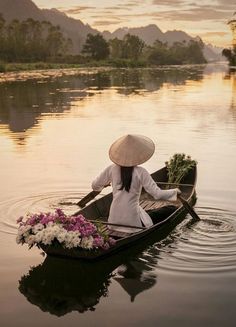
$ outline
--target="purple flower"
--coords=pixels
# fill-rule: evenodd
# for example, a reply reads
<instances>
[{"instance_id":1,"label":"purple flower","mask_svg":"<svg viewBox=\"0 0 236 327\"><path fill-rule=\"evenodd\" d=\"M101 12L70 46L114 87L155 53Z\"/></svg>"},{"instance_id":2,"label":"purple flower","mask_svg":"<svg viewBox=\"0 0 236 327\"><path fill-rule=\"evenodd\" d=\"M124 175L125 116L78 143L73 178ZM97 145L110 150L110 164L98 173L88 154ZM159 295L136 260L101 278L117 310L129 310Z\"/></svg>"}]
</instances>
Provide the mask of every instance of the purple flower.
<instances>
[{"instance_id":1,"label":"purple flower","mask_svg":"<svg viewBox=\"0 0 236 327\"><path fill-rule=\"evenodd\" d=\"M98 235L94 238L93 242L93 246L95 247L99 247L98 248L102 247L104 243L104 239L99 235Z\"/></svg>"},{"instance_id":2,"label":"purple flower","mask_svg":"<svg viewBox=\"0 0 236 327\"><path fill-rule=\"evenodd\" d=\"M115 240L109 237L107 233L103 231L103 232L95 225L88 220L82 215L72 216L68 216L60 209L56 209L54 213L44 213L34 214L28 215L26 221L23 221L23 217L19 217L16 222L20 224L19 228L20 226L26 226L27 233L28 231L27 226L31 230L32 227L38 224L44 225L40 227L40 231L48 227L47 225L51 222L59 225L69 232L70 231L74 232L79 231L81 239L88 238L92 244L92 248L99 248L107 250L111 246L115 244ZM22 243L25 243L24 237ZM18 238L18 242L22 241Z\"/></svg>"},{"instance_id":3,"label":"purple flower","mask_svg":"<svg viewBox=\"0 0 236 327\"><path fill-rule=\"evenodd\" d=\"M114 246L116 244L116 240L111 237L109 237L108 242L111 246Z\"/></svg>"},{"instance_id":4,"label":"purple flower","mask_svg":"<svg viewBox=\"0 0 236 327\"><path fill-rule=\"evenodd\" d=\"M102 249L107 250L108 250L110 246L109 247L109 242L108 244L107 242L103 244Z\"/></svg>"},{"instance_id":5,"label":"purple flower","mask_svg":"<svg viewBox=\"0 0 236 327\"><path fill-rule=\"evenodd\" d=\"M65 215L63 211L61 210L63 209L57 208L56 210L56 214L59 216L63 216L64 218Z\"/></svg>"}]
</instances>

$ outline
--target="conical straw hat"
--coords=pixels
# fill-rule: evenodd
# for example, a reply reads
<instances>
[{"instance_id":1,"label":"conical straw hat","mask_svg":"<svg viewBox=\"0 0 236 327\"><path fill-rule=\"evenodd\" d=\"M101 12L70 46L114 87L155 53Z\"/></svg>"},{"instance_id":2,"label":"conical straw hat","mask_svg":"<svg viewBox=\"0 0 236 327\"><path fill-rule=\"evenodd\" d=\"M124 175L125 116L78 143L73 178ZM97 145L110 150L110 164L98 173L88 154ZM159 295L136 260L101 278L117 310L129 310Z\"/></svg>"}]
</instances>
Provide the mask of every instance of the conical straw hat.
<instances>
[{"instance_id":1,"label":"conical straw hat","mask_svg":"<svg viewBox=\"0 0 236 327\"><path fill-rule=\"evenodd\" d=\"M111 146L109 150L109 156L112 162L116 163L118 165L128 167L135 166L143 163L147 161L153 154L155 150L155 146L153 142L150 138L140 135L130 135L130 134L122 137L115 141Z\"/></svg>"}]
</instances>

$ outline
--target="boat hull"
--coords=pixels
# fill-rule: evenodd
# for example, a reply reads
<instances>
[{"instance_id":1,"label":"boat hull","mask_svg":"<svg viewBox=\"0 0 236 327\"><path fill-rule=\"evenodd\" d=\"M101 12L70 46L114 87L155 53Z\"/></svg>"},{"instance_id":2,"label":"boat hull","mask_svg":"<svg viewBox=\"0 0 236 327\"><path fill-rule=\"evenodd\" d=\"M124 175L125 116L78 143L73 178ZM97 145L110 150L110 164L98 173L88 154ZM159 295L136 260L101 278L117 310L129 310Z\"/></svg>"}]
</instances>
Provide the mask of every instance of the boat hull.
<instances>
[{"instance_id":1,"label":"boat hull","mask_svg":"<svg viewBox=\"0 0 236 327\"><path fill-rule=\"evenodd\" d=\"M79 248L71 249L63 248L59 243L55 245L40 245L41 249L48 255L77 259L94 260L109 256L117 252L128 248L135 245L140 240L142 240L150 236L150 234L156 235L161 234L166 227L173 225L173 227L186 216L188 212L183 205L180 205L172 214L165 219L150 227L117 240L115 245L106 250L84 250ZM84 215L88 219L94 220L104 219L108 217L110 205L112 200L112 194L110 193L105 196L91 203L87 206L76 213ZM188 202L192 206L196 203L196 196L195 189L197 172L195 167L185 178L178 187L182 190L182 195ZM161 188L167 181L167 172L165 167L152 174L153 178ZM141 202L148 195L144 192L141 198Z\"/></svg>"}]
</instances>

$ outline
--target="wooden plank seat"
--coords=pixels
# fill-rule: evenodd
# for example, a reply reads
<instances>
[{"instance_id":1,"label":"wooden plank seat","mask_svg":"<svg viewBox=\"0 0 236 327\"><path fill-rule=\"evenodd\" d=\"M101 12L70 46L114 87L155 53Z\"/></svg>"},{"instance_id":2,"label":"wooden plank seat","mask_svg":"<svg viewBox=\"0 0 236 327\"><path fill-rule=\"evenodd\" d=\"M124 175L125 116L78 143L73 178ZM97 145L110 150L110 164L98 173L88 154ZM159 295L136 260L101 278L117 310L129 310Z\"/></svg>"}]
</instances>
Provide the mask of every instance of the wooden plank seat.
<instances>
[{"instance_id":1,"label":"wooden plank seat","mask_svg":"<svg viewBox=\"0 0 236 327\"><path fill-rule=\"evenodd\" d=\"M116 239L118 238L122 238L127 237L133 234L133 233L129 231L125 232L126 231L121 231L113 230L108 226L104 224L104 225L100 227L100 230L103 232L105 232L109 234L109 236L110 236Z\"/></svg>"},{"instance_id":2,"label":"wooden plank seat","mask_svg":"<svg viewBox=\"0 0 236 327\"><path fill-rule=\"evenodd\" d=\"M140 205L145 211L159 209L165 206L170 206L170 205L178 207L182 204L181 203L179 200L175 201L158 200L154 200L146 199L140 201Z\"/></svg>"}]
</instances>

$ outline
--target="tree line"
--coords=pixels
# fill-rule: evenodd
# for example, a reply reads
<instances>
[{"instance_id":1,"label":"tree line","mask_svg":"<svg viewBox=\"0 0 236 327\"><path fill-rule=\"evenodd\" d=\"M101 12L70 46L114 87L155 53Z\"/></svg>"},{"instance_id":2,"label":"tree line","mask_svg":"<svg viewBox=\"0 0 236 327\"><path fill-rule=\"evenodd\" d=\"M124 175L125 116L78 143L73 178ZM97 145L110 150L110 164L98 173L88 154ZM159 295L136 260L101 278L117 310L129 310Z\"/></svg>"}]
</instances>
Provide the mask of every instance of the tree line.
<instances>
[{"instance_id":1,"label":"tree line","mask_svg":"<svg viewBox=\"0 0 236 327\"><path fill-rule=\"evenodd\" d=\"M7 24L1 14L0 17L0 60L7 62L27 62L46 61L50 58L65 54L71 46L71 40L65 38L59 26L55 26L47 21L37 21L31 18L24 21L14 20Z\"/></svg>"},{"instance_id":2,"label":"tree line","mask_svg":"<svg viewBox=\"0 0 236 327\"><path fill-rule=\"evenodd\" d=\"M115 38L108 41L100 34L88 34L82 49L81 54L75 55L71 55L71 50L73 46L72 41L64 36L60 27L52 25L49 21L37 21L31 18L23 21L14 20L7 24L0 13L0 60L4 62L35 62L39 61L46 62L83 63L88 63L92 61L102 61L119 66L141 66L152 65L183 64L197 64L206 62L203 53L203 45L202 41L176 42L171 46L158 40L151 46L146 45L144 41L135 35L127 34L121 39Z\"/></svg>"},{"instance_id":3,"label":"tree line","mask_svg":"<svg viewBox=\"0 0 236 327\"><path fill-rule=\"evenodd\" d=\"M124 62L129 60L151 65L184 64L196 64L205 63L206 61L203 54L203 49L204 45L201 40L197 41L193 40L173 43L174 44L170 46L166 43L156 40L152 46L147 46L144 41L137 36L129 34L126 34L123 39L116 38L106 41L101 34L93 35L88 33L86 41L83 47L82 53L95 60L104 60L109 58L118 62L124 60Z\"/></svg>"},{"instance_id":4,"label":"tree line","mask_svg":"<svg viewBox=\"0 0 236 327\"><path fill-rule=\"evenodd\" d=\"M223 49L222 53L223 57L224 55L228 61L230 65L235 66L236 66L236 46L235 46L231 49L227 48Z\"/></svg>"}]
</instances>

